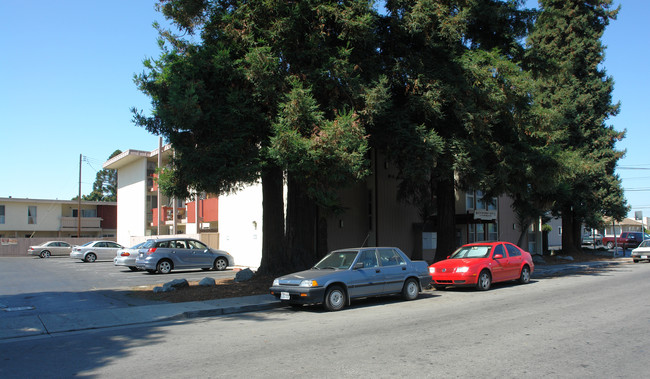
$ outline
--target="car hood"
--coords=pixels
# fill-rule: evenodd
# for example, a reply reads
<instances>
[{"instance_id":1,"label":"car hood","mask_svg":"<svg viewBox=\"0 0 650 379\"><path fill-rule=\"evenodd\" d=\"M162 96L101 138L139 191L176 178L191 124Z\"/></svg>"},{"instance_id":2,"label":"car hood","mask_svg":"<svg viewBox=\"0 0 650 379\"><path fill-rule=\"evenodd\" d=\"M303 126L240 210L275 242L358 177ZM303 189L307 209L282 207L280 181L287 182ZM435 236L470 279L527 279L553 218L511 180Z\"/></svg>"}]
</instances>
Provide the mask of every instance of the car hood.
<instances>
[{"instance_id":1,"label":"car hood","mask_svg":"<svg viewBox=\"0 0 650 379\"><path fill-rule=\"evenodd\" d=\"M465 258L461 259L447 259L433 264L432 266L436 268L452 268L459 267L470 266L481 263L486 258Z\"/></svg>"},{"instance_id":2,"label":"car hood","mask_svg":"<svg viewBox=\"0 0 650 379\"><path fill-rule=\"evenodd\" d=\"M315 270L307 270L294 273L282 276L278 278L281 284L299 284L303 280L314 280L321 279L325 277L335 275L342 272L346 272L349 270L334 270L330 269L324 270L323 269Z\"/></svg>"}]
</instances>

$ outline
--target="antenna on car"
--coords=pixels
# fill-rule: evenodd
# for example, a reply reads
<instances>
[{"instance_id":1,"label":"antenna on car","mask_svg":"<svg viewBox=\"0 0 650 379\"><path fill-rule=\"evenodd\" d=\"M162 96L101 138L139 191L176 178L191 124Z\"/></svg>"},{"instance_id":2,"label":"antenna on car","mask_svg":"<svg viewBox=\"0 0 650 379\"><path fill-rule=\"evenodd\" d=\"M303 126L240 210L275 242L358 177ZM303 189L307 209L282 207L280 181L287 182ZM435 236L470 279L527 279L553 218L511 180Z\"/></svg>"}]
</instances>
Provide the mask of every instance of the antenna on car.
<instances>
[{"instance_id":1,"label":"antenna on car","mask_svg":"<svg viewBox=\"0 0 650 379\"><path fill-rule=\"evenodd\" d=\"M361 246L362 247L366 247L366 242L368 241L370 234L370 233L369 231L364 241Z\"/></svg>"}]
</instances>

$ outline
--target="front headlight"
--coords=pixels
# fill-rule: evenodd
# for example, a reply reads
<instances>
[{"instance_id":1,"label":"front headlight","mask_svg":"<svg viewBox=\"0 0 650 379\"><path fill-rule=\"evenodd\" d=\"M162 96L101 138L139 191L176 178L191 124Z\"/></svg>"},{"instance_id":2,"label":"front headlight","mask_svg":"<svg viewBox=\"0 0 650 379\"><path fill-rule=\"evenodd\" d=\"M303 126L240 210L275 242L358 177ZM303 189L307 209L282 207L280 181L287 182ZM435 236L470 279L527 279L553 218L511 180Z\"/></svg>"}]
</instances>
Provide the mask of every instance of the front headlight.
<instances>
[{"instance_id":1,"label":"front headlight","mask_svg":"<svg viewBox=\"0 0 650 379\"><path fill-rule=\"evenodd\" d=\"M317 287L318 285L317 281L313 280L305 280L301 281L299 286L302 287Z\"/></svg>"},{"instance_id":2,"label":"front headlight","mask_svg":"<svg viewBox=\"0 0 650 379\"><path fill-rule=\"evenodd\" d=\"M469 269L469 267L458 267L456 270L457 273L464 273L468 271Z\"/></svg>"},{"instance_id":3,"label":"front headlight","mask_svg":"<svg viewBox=\"0 0 650 379\"><path fill-rule=\"evenodd\" d=\"M435 273L435 267L429 267L429 273L431 274Z\"/></svg>"},{"instance_id":4,"label":"front headlight","mask_svg":"<svg viewBox=\"0 0 650 379\"><path fill-rule=\"evenodd\" d=\"M279 279L276 278L276 280L275 278L272 284L272 286L279 286Z\"/></svg>"}]
</instances>

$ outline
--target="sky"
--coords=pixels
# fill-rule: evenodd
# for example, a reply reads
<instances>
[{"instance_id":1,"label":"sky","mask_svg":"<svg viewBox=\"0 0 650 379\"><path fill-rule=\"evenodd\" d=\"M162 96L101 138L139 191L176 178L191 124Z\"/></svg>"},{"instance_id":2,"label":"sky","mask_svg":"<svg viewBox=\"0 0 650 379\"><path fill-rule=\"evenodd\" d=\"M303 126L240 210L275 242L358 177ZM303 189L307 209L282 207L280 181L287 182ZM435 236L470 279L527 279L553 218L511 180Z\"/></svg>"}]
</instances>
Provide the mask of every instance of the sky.
<instances>
[{"instance_id":1,"label":"sky","mask_svg":"<svg viewBox=\"0 0 650 379\"><path fill-rule=\"evenodd\" d=\"M114 151L131 149L151 151L158 147L158 138L132 122L131 108L135 107L149 114L151 109L150 99L139 91L133 81L134 75L144 72L143 59L158 57L157 33L152 24L155 20L165 25L165 18L154 9L155 0L0 0L0 197L68 200L77 195L79 183L79 160L83 156L81 170L82 194L90 194L97 171ZM606 121L618 131L626 130L626 137L616 148L627 152L617 167L633 217L635 211L642 211L644 216L650 216L650 156L647 91L650 86L650 27L646 17L650 12L650 0L614 0L622 6L618 18L609 24L602 41L607 47L604 66L615 82L613 101L622 103L620 114ZM528 6L536 6L536 0L527 0Z\"/></svg>"}]
</instances>

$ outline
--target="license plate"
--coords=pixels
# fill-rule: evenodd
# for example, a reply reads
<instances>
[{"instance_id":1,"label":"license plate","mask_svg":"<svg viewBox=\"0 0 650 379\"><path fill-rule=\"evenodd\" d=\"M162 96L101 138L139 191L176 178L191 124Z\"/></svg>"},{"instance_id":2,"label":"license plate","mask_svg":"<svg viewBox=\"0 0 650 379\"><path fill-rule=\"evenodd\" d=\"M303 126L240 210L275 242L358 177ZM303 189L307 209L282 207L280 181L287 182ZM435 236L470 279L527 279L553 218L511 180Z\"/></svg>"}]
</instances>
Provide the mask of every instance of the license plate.
<instances>
[{"instance_id":1,"label":"license plate","mask_svg":"<svg viewBox=\"0 0 650 379\"><path fill-rule=\"evenodd\" d=\"M281 292L280 299L283 300L290 300L290 294L287 292Z\"/></svg>"}]
</instances>

